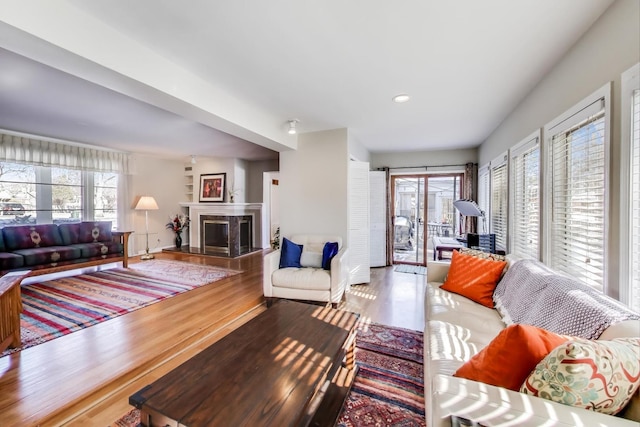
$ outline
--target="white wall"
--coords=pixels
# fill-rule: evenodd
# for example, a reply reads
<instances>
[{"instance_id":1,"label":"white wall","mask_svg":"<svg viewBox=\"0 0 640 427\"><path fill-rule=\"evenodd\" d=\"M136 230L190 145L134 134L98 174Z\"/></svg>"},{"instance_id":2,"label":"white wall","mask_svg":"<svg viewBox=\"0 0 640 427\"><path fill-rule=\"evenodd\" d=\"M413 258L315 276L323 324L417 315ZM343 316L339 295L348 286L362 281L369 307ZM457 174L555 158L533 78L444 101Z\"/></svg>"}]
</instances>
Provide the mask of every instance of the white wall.
<instances>
[{"instance_id":1,"label":"white wall","mask_svg":"<svg viewBox=\"0 0 640 427\"><path fill-rule=\"evenodd\" d=\"M266 160L262 161L248 161L248 169L246 189L246 201L250 203L263 203L263 174L266 172L275 172L279 171L279 160Z\"/></svg>"},{"instance_id":2,"label":"white wall","mask_svg":"<svg viewBox=\"0 0 640 427\"><path fill-rule=\"evenodd\" d=\"M236 191L234 199L234 203L261 203L263 187L262 181L264 172L273 171L278 171L279 167L279 160L250 161L236 158L214 158L198 157L197 163L193 165L194 183L194 202L199 201L200 181L200 174L226 173L226 187L225 202L229 202L229 195L228 191L233 187Z\"/></svg>"},{"instance_id":3,"label":"white wall","mask_svg":"<svg viewBox=\"0 0 640 427\"><path fill-rule=\"evenodd\" d=\"M565 56L487 139L479 148L479 164L483 165L521 140L558 116L608 82L613 80L612 115L610 139L611 143L609 197L609 239L607 253L609 264L607 293L616 297L619 271L620 246L619 241L628 237L620 235L619 225L620 211L620 169L621 161L620 138L621 121L620 112L620 91L621 73L640 60L640 2L636 0L617 0L568 52Z\"/></svg>"},{"instance_id":4,"label":"white wall","mask_svg":"<svg viewBox=\"0 0 640 427\"><path fill-rule=\"evenodd\" d=\"M332 234L341 236L348 245L348 215L347 192L349 155L348 150L348 132L346 128L326 131L298 134L298 149L294 151L285 151L280 154L280 211L281 233L284 237L298 233Z\"/></svg>"},{"instance_id":5,"label":"white wall","mask_svg":"<svg viewBox=\"0 0 640 427\"><path fill-rule=\"evenodd\" d=\"M199 77L190 71L102 21L78 9L70 2L15 2L10 5L3 4L0 20L0 36L2 47L89 81L240 138L274 150L295 148L295 138L282 131L282 118L277 112L262 109ZM106 39L110 48L104 48Z\"/></svg>"},{"instance_id":6,"label":"white wall","mask_svg":"<svg viewBox=\"0 0 640 427\"><path fill-rule=\"evenodd\" d=\"M225 194L224 201L228 203L228 191L232 184L241 189L235 199L236 203L244 199L244 185L245 179L236 177L236 173L242 169L241 163L244 161L240 161L240 166L237 165L236 159L227 158L202 157L198 156L196 164L192 165L193 169L193 176L194 182L193 193L194 191L193 202L199 202L200 187L200 175L207 174L211 174L226 173ZM181 201L185 201L184 196Z\"/></svg>"},{"instance_id":7,"label":"white wall","mask_svg":"<svg viewBox=\"0 0 640 427\"><path fill-rule=\"evenodd\" d=\"M132 205L136 197L142 195L149 195L155 198L160 208L156 211L149 211L149 247L151 252L159 251L163 248L174 246L174 235L172 231L165 228L170 216L184 212L178 203L187 201L185 193L184 178L184 169L185 163L183 159L173 160L161 159L149 156L136 155L136 174L129 176L129 207L127 215L132 228L135 232L132 238L132 254L144 253L145 245L145 226L144 211L134 211ZM208 158L198 156L196 164L187 164L193 168L194 188L193 202L198 202L200 187L200 174L226 173L226 190L230 189L233 184L238 192L233 202L241 203L247 201L245 195L250 191L262 193L262 179L256 184L248 179L248 175L251 168L250 162L245 160L229 158ZM225 195L225 202L229 201L228 191ZM183 235L183 239L186 243L187 235ZM248 190L254 184L256 188Z\"/></svg>"},{"instance_id":8,"label":"white wall","mask_svg":"<svg viewBox=\"0 0 640 427\"><path fill-rule=\"evenodd\" d=\"M349 133L348 136L348 149L350 158L357 161L364 162L370 162L371 157L371 153L358 141Z\"/></svg>"},{"instance_id":9,"label":"white wall","mask_svg":"<svg viewBox=\"0 0 640 427\"><path fill-rule=\"evenodd\" d=\"M446 171L446 167L435 167L445 165L463 165L470 162L475 163L478 161L476 148L468 149L409 152L383 153L372 153L370 161L372 170L382 167L399 168L415 167L405 171L409 173L417 171L424 172L425 170L423 166L431 166L435 168L431 169L427 168L428 172L437 172Z\"/></svg>"},{"instance_id":10,"label":"white wall","mask_svg":"<svg viewBox=\"0 0 640 427\"><path fill-rule=\"evenodd\" d=\"M233 172L231 177L227 176L229 180L227 184L227 193L225 196L225 202L231 202L230 196L232 191L234 194L234 203L242 203L246 202L246 194L248 190L247 185L247 178L249 166L249 162L242 159L235 159L234 164Z\"/></svg>"},{"instance_id":11,"label":"white wall","mask_svg":"<svg viewBox=\"0 0 640 427\"><path fill-rule=\"evenodd\" d=\"M169 216L182 212L178 202L184 201L184 163L180 160L169 160L143 156L136 156L136 174L129 177L129 194L131 198L128 202L131 208L130 213L132 220L134 234L132 234L133 246L133 251L131 255L142 253L145 249L145 216L144 211L133 211L133 203L137 196L147 195L154 197L160 209L148 212L149 220L149 244L150 252L158 252L164 247L174 246L174 234L171 230L165 229L165 225L169 222Z\"/></svg>"},{"instance_id":12,"label":"white wall","mask_svg":"<svg viewBox=\"0 0 640 427\"><path fill-rule=\"evenodd\" d=\"M280 178L280 172L263 172L263 198L264 207L263 218L265 218L265 226L263 229L263 240L272 243L276 232L280 225L280 205L281 207L279 186Z\"/></svg>"},{"instance_id":13,"label":"white wall","mask_svg":"<svg viewBox=\"0 0 640 427\"><path fill-rule=\"evenodd\" d=\"M569 51L565 56L487 139L479 148L479 164L483 165L562 113L609 81L614 81L613 131L612 136L613 148L612 157L618 161L619 157L619 134L620 118L619 114L620 74L640 60L640 2L636 0L617 0Z\"/></svg>"}]
</instances>

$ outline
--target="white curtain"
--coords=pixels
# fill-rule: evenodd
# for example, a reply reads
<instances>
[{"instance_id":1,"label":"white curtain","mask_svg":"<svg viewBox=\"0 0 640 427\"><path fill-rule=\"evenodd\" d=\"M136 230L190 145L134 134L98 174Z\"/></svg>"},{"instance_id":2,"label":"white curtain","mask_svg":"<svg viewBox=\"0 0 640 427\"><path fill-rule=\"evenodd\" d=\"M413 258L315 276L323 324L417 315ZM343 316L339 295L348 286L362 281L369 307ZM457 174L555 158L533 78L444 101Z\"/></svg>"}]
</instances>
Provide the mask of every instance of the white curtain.
<instances>
[{"instance_id":1,"label":"white curtain","mask_svg":"<svg viewBox=\"0 0 640 427\"><path fill-rule=\"evenodd\" d=\"M128 153L104 150L87 146L67 144L2 133L0 133L0 161L25 163L42 166L55 166L76 169L124 174L132 173L132 161Z\"/></svg>"}]
</instances>

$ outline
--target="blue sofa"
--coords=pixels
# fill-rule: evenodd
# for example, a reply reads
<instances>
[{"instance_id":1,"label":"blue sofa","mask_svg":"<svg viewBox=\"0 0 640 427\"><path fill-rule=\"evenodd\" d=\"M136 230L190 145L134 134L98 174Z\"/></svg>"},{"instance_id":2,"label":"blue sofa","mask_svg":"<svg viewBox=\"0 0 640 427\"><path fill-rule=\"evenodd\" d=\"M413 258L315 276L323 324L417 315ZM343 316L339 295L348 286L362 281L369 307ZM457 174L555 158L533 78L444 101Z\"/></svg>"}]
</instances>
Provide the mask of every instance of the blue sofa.
<instances>
[{"instance_id":1,"label":"blue sofa","mask_svg":"<svg viewBox=\"0 0 640 427\"><path fill-rule=\"evenodd\" d=\"M111 221L88 221L84 222L63 224L45 224L6 226L0 229L0 275L9 271L22 270L31 270L33 275L122 261L123 267L127 267L127 243L130 232L111 231Z\"/></svg>"}]
</instances>

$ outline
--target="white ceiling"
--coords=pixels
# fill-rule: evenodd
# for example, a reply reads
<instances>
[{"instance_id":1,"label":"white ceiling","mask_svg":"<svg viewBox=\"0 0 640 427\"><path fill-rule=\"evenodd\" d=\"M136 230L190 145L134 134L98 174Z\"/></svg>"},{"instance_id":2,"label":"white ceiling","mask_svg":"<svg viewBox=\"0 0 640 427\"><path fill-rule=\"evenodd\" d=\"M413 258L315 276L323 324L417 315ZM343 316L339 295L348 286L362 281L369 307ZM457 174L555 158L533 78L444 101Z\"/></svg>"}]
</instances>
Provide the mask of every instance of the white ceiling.
<instances>
[{"instance_id":1,"label":"white ceiling","mask_svg":"<svg viewBox=\"0 0 640 427\"><path fill-rule=\"evenodd\" d=\"M347 127L351 135L372 152L409 151L476 147L493 131L613 1L609 0L442 0L366 1L250 0L227 2L207 0L174 1L170 0L67 0L67 4L82 15L98 20L202 80L223 89L244 104L267 113L285 133L284 124L290 117L300 119L299 130L304 132ZM58 70L0 49L0 127L132 151L166 156L212 154L257 159L274 157L276 153L211 128L210 122L177 115ZM409 93L411 101L397 105L390 100L398 93ZM109 52L109 40L102 40L92 48ZM264 146L260 137L249 134L243 138ZM3 1L3 7L24 7L18 2Z\"/></svg>"},{"instance_id":2,"label":"white ceiling","mask_svg":"<svg viewBox=\"0 0 640 427\"><path fill-rule=\"evenodd\" d=\"M128 152L138 152L164 157L195 155L203 156L236 157L253 160L278 158L276 152L134 99L7 51L0 47L0 128L35 135L102 146Z\"/></svg>"}]
</instances>

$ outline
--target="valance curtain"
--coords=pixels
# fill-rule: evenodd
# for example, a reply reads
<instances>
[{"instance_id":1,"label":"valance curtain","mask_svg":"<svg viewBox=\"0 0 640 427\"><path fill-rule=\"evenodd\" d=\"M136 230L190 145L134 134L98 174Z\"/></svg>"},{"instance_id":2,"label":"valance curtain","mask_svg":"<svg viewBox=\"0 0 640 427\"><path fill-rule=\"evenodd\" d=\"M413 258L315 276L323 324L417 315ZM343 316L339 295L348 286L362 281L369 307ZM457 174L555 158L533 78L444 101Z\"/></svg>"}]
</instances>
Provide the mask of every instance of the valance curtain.
<instances>
[{"instance_id":1,"label":"valance curtain","mask_svg":"<svg viewBox=\"0 0 640 427\"><path fill-rule=\"evenodd\" d=\"M127 153L97 149L92 147L55 142L8 134L0 133L0 161L23 163L42 166L54 166L100 172L106 172L124 174L131 174L133 170L131 156Z\"/></svg>"}]
</instances>

